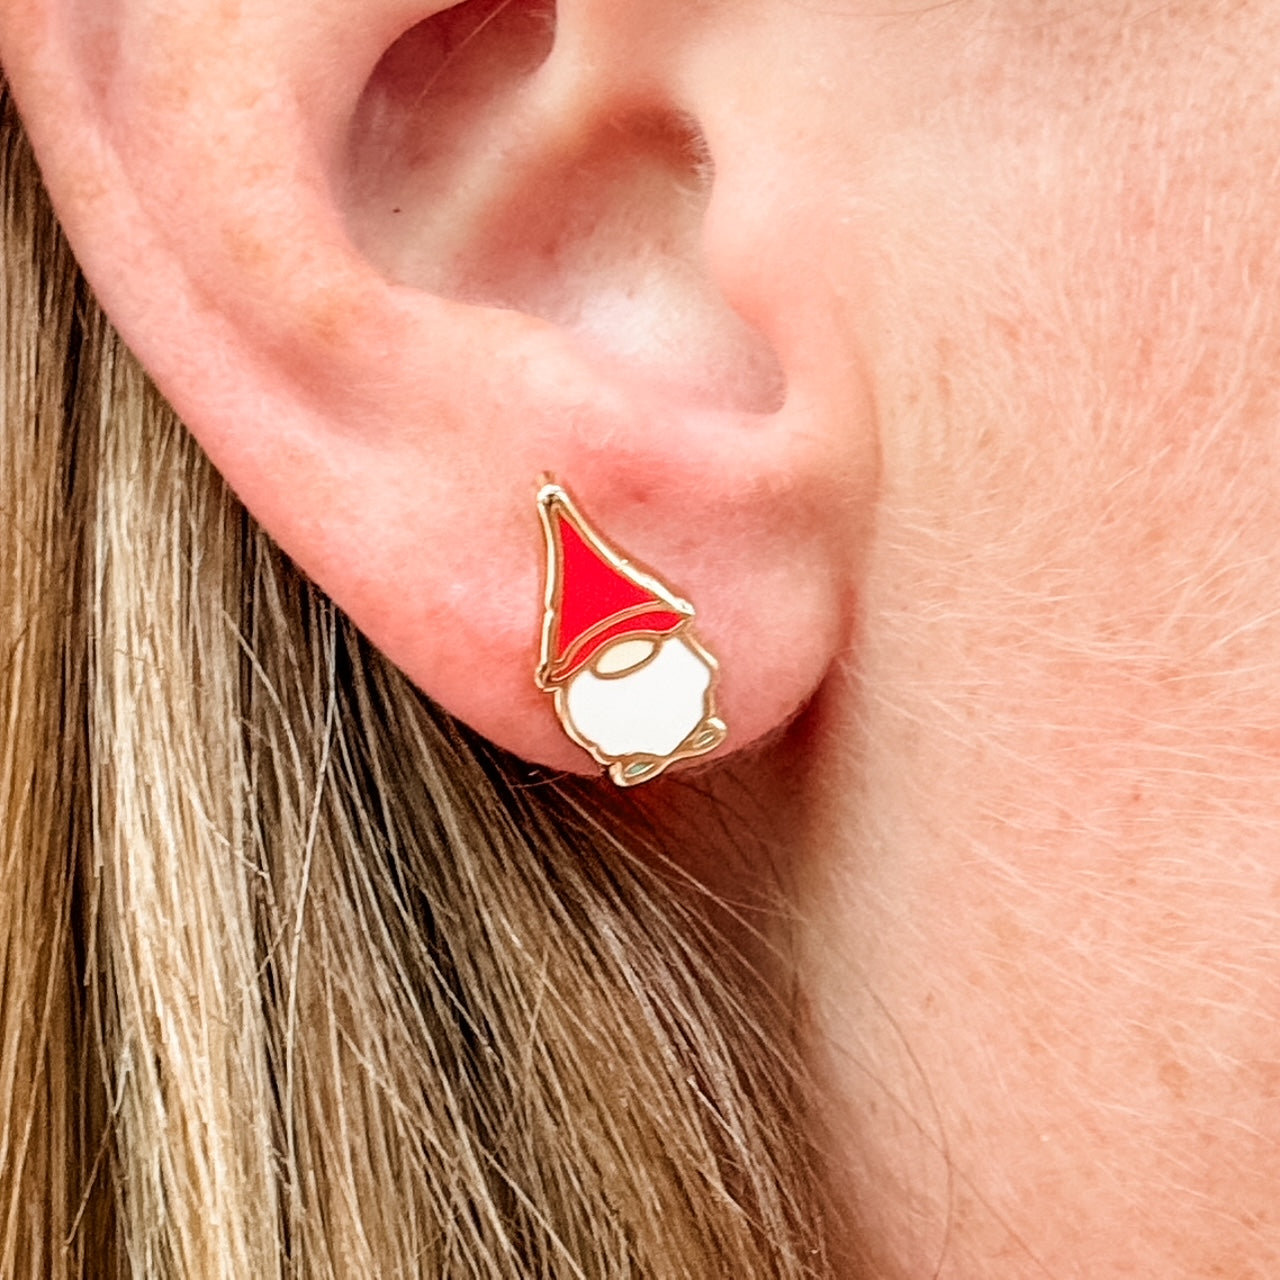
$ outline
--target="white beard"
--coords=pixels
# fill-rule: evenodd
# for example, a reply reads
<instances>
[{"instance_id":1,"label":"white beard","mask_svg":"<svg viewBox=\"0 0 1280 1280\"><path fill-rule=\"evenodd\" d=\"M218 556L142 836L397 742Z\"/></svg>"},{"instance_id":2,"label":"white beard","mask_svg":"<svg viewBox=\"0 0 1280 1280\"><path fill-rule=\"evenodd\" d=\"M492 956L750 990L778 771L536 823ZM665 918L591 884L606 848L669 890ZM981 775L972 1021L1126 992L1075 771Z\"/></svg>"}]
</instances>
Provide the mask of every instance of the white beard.
<instances>
[{"instance_id":1,"label":"white beard","mask_svg":"<svg viewBox=\"0 0 1280 1280\"><path fill-rule=\"evenodd\" d=\"M677 750L708 714L707 697L713 674L702 655L677 635L659 641L657 654L641 668L618 676L602 677L589 667L579 672L563 688L564 707L579 736L596 747L603 755L619 759L634 755L668 756Z\"/></svg>"}]
</instances>

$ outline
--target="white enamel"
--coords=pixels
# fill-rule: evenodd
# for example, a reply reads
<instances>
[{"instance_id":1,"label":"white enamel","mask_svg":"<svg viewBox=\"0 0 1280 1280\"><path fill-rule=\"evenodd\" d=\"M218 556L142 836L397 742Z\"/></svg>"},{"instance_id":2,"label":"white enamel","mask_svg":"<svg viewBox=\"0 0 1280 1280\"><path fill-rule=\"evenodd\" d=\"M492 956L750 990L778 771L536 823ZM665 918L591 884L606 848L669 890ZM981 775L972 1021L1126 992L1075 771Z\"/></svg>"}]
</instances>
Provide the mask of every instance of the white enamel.
<instances>
[{"instance_id":1,"label":"white enamel","mask_svg":"<svg viewBox=\"0 0 1280 1280\"><path fill-rule=\"evenodd\" d=\"M579 673L565 686L565 706L568 715L581 737L596 744L605 755L619 758L634 754L665 756L675 751L704 718L706 695L713 673L699 653L688 646L680 636L662 640L657 654L648 664L628 674L603 679L588 667Z\"/></svg>"}]
</instances>

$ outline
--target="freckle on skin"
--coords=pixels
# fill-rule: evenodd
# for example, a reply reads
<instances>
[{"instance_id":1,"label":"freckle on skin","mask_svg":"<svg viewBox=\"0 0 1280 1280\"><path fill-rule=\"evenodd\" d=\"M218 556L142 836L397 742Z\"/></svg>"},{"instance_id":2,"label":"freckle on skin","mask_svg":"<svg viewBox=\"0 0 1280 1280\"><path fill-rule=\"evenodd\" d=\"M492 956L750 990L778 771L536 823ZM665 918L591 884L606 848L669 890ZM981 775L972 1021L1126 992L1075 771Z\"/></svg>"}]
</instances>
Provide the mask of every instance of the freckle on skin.
<instances>
[{"instance_id":1,"label":"freckle on skin","mask_svg":"<svg viewBox=\"0 0 1280 1280\"><path fill-rule=\"evenodd\" d=\"M1280 1096L1280 1062L1262 1062L1256 1065L1256 1073L1259 1079L1258 1090L1263 1098L1274 1099Z\"/></svg>"},{"instance_id":2,"label":"freckle on skin","mask_svg":"<svg viewBox=\"0 0 1280 1280\"><path fill-rule=\"evenodd\" d=\"M271 260L271 250L269 245L259 236L242 226L231 226L224 231L223 240L228 254L232 260L245 269L256 274L261 273Z\"/></svg>"},{"instance_id":3,"label":"freckle on skin","mask_svg":"<svg viewBox=\"0 0 1280 1280\"><path fill-rule=\"evenodd\" d=\"M343 293L325 290L306 300L304 321L307 329L318 341L329 347L337 347L347 332L351 322L352 300Z\"/></svg>"},{"instance_id":4,"label":"freckle on skin","mask_svg":"<svg viewBox=\"0 0 1280 1280\"><path fill-rule=\"evenodd\" d=\"M1191 1071L1179 1061L1171 1059L1162 1064L1158 1072L1158 1077L1172 1095L1176 1101L1182 1102L1186 1101L1186 1091L1191 1081Z\"/></svg>"}]
</instances>

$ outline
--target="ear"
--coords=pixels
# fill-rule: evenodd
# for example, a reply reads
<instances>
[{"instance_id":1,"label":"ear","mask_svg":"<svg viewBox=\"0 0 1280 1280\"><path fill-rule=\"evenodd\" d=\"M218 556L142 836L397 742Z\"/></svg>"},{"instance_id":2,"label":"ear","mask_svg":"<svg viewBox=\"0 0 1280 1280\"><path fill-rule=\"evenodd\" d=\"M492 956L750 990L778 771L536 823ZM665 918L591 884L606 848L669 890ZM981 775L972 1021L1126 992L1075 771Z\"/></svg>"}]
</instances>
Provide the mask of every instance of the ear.
<instances>
[{"instance_id":1,"label":"ear","mask_svg":"<svg viewBox=\"0 0 1280 1280\"><path fill-rule=\"evenodd\" d=\"M448 9L430 0L276 0L269 4L175 0L0 0L0 52L66 230L109 315L230 483L277 541L431 697L501 745L549 765L589 770L592 761L560 732L550 701L536 685L545 559L537 504L540 476L555 473L614 546L646 563L696 608L700 639L721 661L720 707L732 749L783 725L816 689L843 642L851 554L846 513L869 494L875 455L860 389L815 373L850 360L830 347L835 301L798 281L766 170L752 170L753 139L740 117L747 51L729 46L733 13L673 0L477 0Z\"/></svg>"}]
</instances>

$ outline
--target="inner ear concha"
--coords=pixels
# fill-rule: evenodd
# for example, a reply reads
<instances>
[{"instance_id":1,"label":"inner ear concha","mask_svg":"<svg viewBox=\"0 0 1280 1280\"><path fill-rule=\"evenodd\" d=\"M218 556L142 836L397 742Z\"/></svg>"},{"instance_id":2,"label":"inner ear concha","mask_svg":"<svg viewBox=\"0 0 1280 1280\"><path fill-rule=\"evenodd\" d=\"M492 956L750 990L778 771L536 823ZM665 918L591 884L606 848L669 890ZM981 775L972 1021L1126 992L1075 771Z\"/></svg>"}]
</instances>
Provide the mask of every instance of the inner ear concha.
<instances>
[{"instance_id":1,"label":"inner ear concha","mask_svg":"<svg viewBox=\"0 0 1280 1280\"><path fill-rule=\"evenodd\" d=\"M569 332L597 358L714 407L765 413L779 408L786 394L782 372L769 344L727 304L707 270L701 237L714 179L714 165L698 125L673 102L615 91L608 101L573 93L573 115L565 117L564 75L574 67L557 64L557 13L550 0L471 0L411 27L387 50L372 74L354 113L343 179L347 225L358 247L390 281L471 303L506 308L546 319Z\"/></svg>"}]
</instances>

